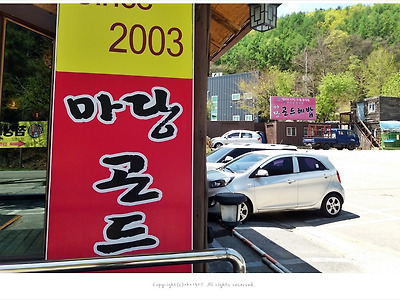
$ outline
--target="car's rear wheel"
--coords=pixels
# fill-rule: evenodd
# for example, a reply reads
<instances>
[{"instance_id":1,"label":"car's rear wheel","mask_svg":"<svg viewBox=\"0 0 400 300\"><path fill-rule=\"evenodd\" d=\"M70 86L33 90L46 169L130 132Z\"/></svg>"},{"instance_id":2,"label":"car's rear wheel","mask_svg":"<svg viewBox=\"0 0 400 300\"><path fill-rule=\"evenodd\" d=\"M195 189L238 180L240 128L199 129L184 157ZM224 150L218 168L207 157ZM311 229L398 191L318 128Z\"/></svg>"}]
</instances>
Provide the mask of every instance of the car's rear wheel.
<instances>
[{"instance_id":1,"label":"car's rear wheel","mask_svg":"<svg viewBox=\"0 0 400 300\"><path fill-rule=\"evenodd\" d=\"M240 204L239 207L239 221L243 222L247 220L252 212L252 208L250 202L249 204L249 200L247 200L247 201Z\"/></svg>"},{"instance_id":2,"label":"car's rear wheel","mask_svg":"<svg viewBox=\"0 0 400 300\"><path fill-rule=\"evenodd\" d=\"M222 143L217 143L214 145L214 149L215 147L216 149L222 146Z\"/></svg>"},{"instance_id":3,"label":"car's rear wheel","mask_svg":"<svg viewBox=\"0 0 400 300\"><path fill-rule=\"evenodd\" d=\"M329 150L330 149L330 145L326 143L327 144L324 144L322 148L324 149L322 150Z\"/></svg>"},{"instance_id":4,"label":"car's rear wheel","mask_svg":"<svg viewBox=\"0 0 400 300\"><path fill-rule=\"evenodd\" d=\"M321 209L322 214L327 217L334 217L336 216L341 212L342 208L342 197L337 194L328 194L323 200L322 202Z\"/></svg>"}]
</instances>

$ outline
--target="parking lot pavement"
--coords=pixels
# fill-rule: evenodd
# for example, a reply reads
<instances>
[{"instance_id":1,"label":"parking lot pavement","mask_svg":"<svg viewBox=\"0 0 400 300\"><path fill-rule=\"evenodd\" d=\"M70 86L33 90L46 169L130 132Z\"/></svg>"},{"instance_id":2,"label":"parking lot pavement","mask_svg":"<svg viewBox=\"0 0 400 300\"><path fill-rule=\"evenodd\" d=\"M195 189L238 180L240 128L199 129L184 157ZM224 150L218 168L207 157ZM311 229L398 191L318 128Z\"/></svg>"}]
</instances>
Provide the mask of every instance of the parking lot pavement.
<instances>
[{"instance_id":1,"label":"parking lot pavement","mask_svg":"<svg viewBox=\"0 0 400 300\"><path fill-rule=\"evenodd\" d=\"M212 243L208 244L209 248L231 248L235 250L240 253L243 257L246 263L246 273L273 273L273 271L264 264L261 259L261 256L252 250L237 238L232 235L230 235L217 221L213 220L208 223L211 232L211 236L214 236ZM232 265L228 262L222 261L216 261L208 264L208 273L229 273L233 271ZM221 235L223 236L215 237L215 236Z\"/></svg>"},{"instance_id":2,"label":"parking lot pavement","mask_svg":"<svg viewBox=\"0 0 400 300\"><path fill-rule=\"evenodd\" d=\"M209 248L231 248L239 252L243 257L246 263L246 273L320 273L319 271L301 259L272 241L265 235L261 234L256 230L248 226L251 222L240 225L235 228L236 234L231 235L220 225L218 221L211 217L208 223L211 233L214 237L213 242L209 244ZM209 264L208 272L213 273L225 273L232 272L232 265L228 262L214 262Z\"/></svg>"},{"instance_id":3,"label":"parking lot pavement","mask_svg":"<svg viewBox=\"0 0 400 300\"><path fill-rule=\"evenodd\" d=\"M29 194L29 195L36 194L44 194L46 190L46 171L43 170L39 171L0 171L0 186L1 192L0 199L8 196L6 195Z\"/></svg>"},{"instance_id":4,"label":"parking lot pavement","mask_svg":"<svg viewBox=\"0 0 400 300\"><path fill-rule=\"evenodd\" d=\"M234 228L238 235L228 235L221 225L216 221L213 220L208 223L211 229L212 234L220 235L222 231L225 235L216 237L208 246L211 248L231 248L239 252L245 260L247 273L320 273L320 271L310 265L299 257L288 251L268 238L268 236L261 233L256 229L246 223ZM233 271L232 267L230 263L222 261L209 263L208 273L228 273Z\"/></svg>"}]
</instances>

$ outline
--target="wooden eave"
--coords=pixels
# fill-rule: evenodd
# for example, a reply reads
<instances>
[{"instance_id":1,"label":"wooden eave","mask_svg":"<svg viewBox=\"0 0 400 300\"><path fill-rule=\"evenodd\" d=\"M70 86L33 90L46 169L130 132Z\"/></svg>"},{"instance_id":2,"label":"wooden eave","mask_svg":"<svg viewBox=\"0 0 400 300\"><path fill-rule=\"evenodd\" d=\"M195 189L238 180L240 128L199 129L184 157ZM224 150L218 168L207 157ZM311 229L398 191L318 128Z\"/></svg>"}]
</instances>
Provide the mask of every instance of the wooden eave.
<instances>
[{"instance_id":1,"label":"wooden eave","mask_svg":"<svg viewBox=\"0 0 400 300\"><path fill-rule=\"evenodd\" d=\"M248 4L211 4L211 13L210 36L210 48L209 52L210 62L214 62L248 33L251 29L249 25L249 9Z\"/></svg>"}]
</instances>

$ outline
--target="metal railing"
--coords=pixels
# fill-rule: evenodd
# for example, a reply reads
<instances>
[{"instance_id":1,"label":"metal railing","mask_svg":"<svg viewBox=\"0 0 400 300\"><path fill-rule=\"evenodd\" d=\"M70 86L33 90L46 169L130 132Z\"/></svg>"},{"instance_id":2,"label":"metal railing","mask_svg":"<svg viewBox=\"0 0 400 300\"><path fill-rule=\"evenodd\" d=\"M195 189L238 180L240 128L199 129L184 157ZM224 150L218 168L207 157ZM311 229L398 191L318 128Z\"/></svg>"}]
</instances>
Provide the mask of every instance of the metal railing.
<instances>
[{"instance_id":1,"label":"metal railing","mask_svg":"<svg viewBox=\"0 0 400 300\"><path fill-rule=\"evenodd\" d=\"M230 262L233 267L233 272L238 273L246 273L246 267L244 259L240 253L233 249L229 248L221 248L219 249L209 249L197 251L175 252L148 254L129 256L98 257L94 258L66 260L54 260L39 262L0 265L0 272L19 272L23 273L30 272L81 272L90 271L113 270L135 268L161 266L179 265L188 264L203 263L221 260Z\"/></svg>"}]
</instances>

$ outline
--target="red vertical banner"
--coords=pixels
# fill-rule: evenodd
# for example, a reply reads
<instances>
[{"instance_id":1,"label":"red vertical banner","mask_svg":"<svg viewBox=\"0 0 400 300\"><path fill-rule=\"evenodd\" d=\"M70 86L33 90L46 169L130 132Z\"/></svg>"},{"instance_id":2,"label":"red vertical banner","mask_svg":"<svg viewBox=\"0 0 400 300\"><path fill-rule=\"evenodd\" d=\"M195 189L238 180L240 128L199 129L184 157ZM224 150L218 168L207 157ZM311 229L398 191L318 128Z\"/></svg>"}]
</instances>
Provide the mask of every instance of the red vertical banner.
<instances>
[{"instance_id":1,"label":"red vertical banner","mask_svg":"<svg viewBox=\"0 0 400 300\"><path fill-rule=\"evenodd\" d=\"M193 41L192 4L118 4L59 4L56 50L56 66L51 133L51 146L47 222L46 259L59 259L192 250L192 185L193 121ZM143 269L142 272L191 272L191 266L177 266Z\"/></svg>"}]
</instances>

